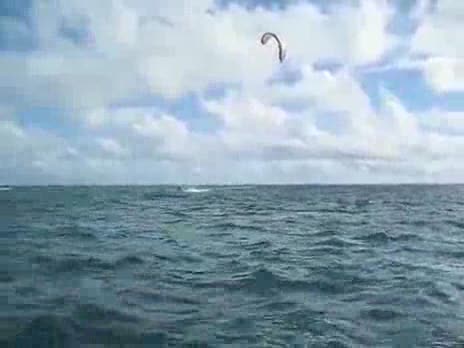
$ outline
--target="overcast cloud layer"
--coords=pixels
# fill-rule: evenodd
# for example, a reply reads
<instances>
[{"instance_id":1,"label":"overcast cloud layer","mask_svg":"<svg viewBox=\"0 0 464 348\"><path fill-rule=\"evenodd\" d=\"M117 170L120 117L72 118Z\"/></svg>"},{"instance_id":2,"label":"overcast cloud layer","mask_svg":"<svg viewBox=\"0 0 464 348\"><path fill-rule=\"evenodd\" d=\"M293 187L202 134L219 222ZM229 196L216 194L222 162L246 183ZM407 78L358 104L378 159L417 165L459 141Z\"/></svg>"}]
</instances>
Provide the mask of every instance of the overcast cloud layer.
<instances>
[{"instance_id":1,"label":"overcast cloud layer","mask_svg":"<svg viewBox=\"0 0 464 348\"><path fill-rule=\"evenodd\" d=\"M279 6L279 2L191 0L30 0L0 5L0 184L28 184L311 183L462 182L464 177L464 41L458 36L464 32L464 2L455 0L415 1L360 0L356 1L288 1ZM287 45L287 60L280 65L273 42L263 47L258 40L264 31L275 31Z\"/></svg>"}]
</instances>

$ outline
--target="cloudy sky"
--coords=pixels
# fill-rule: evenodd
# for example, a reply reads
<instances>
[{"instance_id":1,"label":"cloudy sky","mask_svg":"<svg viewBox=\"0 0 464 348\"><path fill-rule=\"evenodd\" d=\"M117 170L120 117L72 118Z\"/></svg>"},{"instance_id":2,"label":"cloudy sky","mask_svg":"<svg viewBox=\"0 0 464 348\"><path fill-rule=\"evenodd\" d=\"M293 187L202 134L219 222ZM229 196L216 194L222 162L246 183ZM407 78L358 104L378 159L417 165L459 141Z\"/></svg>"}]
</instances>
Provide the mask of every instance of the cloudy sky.
<instances>
[{"instance_id":1,"label":"cloudy sky","mask_svg":"<svg viewBox=\"0 0 464 348\"><path fill-rule=\"evenodd\" d=\"M464 182L464 39L464 1L452 0L311 0L97 0L0 0L0 184L30 184L305 183ZM262 46L258 41L264 31L275 31L287 46L287 60L279 64L275 43Z\"/></svg>"}]
</instances>

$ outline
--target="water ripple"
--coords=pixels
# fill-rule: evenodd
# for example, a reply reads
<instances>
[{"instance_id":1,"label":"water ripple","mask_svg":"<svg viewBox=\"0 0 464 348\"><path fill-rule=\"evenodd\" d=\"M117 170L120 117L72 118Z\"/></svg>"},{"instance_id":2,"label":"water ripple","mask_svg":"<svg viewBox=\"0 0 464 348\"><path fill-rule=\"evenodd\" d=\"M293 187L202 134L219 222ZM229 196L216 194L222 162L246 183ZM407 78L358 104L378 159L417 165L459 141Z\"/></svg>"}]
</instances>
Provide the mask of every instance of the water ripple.
<instances>
[{"instance_id":1,"label":"water ripple","mask_svg":"<svg viewBox=\"0 0 464 348\"><path fill-rule=\"evenodd\" d=\"M462 186L282 186L210 187L204 192L178 190L175 186L157 187L81 187L15 188L0 196L0 297L9 300L0 302L0 346L13 347L166 347L170 346L207 347L245 346L250 347L464 347L464 289L462 201Z\"/></svg>"}]
</instances>

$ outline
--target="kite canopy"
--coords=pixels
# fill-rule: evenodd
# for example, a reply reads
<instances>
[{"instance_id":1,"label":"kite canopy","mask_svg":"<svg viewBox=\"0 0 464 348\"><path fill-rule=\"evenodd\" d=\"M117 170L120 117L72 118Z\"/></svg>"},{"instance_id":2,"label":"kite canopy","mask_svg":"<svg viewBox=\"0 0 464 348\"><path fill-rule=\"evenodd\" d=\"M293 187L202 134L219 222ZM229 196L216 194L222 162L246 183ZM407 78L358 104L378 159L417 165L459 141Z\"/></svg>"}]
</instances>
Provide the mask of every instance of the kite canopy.
<instances>
[{"instance_id":1,"label":"kite canopy","mask_svg":"<svg viewBox=\"0 0 464 348\"><path fill-rule=\"evenodd\" d=\"M266 32L262 35L261 40L261 44L265 45L272 37L277 43L278 47L278 53L279 61L282 63L286 56L286 52L280 40L276 34L271 32Z\"/></svg>"}]
</instances>

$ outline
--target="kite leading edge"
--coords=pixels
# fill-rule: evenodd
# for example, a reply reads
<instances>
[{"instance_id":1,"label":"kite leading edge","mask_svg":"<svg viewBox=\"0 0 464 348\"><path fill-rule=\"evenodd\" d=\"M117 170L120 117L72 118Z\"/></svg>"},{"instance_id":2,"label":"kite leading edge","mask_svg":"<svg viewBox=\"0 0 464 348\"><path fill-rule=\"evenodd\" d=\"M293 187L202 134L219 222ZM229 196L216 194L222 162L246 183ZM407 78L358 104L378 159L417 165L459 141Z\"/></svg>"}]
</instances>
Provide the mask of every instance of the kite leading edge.
<instances>
[{"instance_id":1,"label":"kite leading edge","mask_svg":"<svg viewBox=\"0 0 464 348\"><path fill-rule=\"evenodd\" d=\"M286 52L279 37L274 33L270 32L265 32L261 37L261 44L265 45L272 38L275 40L278 46L278 54L279 60L282 64L286 56Z\"/></svg>"}]
</instances>

